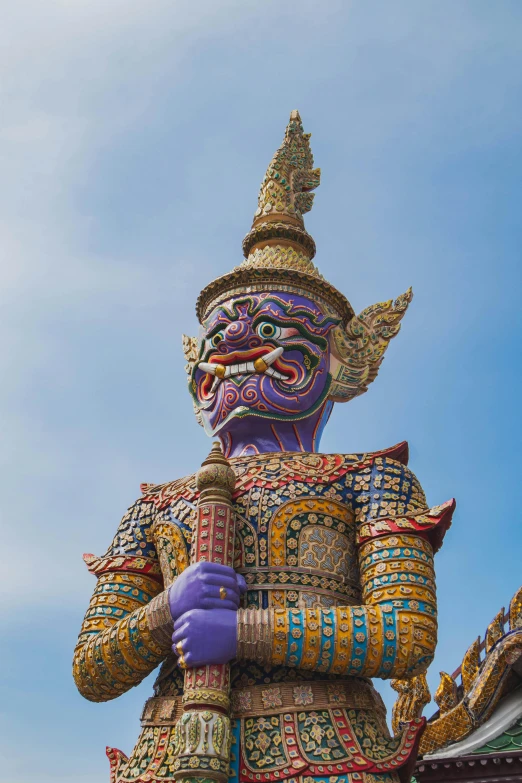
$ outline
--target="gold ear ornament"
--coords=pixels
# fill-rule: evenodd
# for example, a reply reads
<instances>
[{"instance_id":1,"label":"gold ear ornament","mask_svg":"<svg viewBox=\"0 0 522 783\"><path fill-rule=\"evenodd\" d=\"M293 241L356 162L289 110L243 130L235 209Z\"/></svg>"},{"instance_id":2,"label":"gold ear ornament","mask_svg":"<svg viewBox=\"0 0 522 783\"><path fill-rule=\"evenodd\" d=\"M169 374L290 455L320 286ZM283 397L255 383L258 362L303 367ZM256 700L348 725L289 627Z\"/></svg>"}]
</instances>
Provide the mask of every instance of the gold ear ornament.
<instances>
[{"instance_id":1,"label":"gold ear ornament","mask_svg":"<svg viewBox=\"0 0 522 783\"><path fill-rule=\"evenodd\" d=\"M411 287L397 299L372 305L350 320L346 327L341 324L332 331L330 371L332 377L329 398L335 402L345 402L366 392L370 383L376 378L390 340L397 335L400 329L400 323L413 297Z\"/></svg>"}]
</instances>

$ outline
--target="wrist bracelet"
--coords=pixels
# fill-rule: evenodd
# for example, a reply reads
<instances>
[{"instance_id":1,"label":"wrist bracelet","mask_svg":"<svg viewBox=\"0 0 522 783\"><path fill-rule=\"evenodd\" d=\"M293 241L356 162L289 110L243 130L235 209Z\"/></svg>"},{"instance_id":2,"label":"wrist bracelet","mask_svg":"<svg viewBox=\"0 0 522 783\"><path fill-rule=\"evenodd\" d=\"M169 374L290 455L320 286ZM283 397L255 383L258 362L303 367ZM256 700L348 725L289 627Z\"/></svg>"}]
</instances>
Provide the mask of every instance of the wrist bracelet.
<instances>
[{"instance_id":1,"label":"wrist bracelet","mask_svg":"<svg viewBox=\"0 0 522 783\"><path fill-rule=\"evenodd\" d=\"M155 641L161 646L170 648L172 644L173 620L170 611L168 595L170 590L166 589L150 601L146 609L146 616L150 632Z\"/></svg>"},{"instance_id":2,"label":"wrist bracelet","mask_svg":"<svg viewBox=\"0 0 522 783\"><path fill-rule=\"evenodd\" d=\"M272 610L248 608L249 609L239 609L237 613L237 626L238 630L237 649L237 659L242 660L254 660L261 664L270 664L272 655Z\"/></svg>"}]
</instances>

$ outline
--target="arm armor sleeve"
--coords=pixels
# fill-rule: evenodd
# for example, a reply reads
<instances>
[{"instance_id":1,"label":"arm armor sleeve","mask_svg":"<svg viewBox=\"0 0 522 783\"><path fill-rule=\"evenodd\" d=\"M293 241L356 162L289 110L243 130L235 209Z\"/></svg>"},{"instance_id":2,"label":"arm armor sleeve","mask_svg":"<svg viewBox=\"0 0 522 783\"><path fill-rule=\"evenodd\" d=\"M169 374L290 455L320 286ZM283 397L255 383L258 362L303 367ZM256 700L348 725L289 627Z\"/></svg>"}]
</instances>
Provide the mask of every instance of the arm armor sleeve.
<instances>
[{"instance_id":1,"label":"arm armor sleeve","mask_svg":"<svg viewBox=\"0 0 522 783\"><path fill-rule=\"evenodd\" d=\"M443 533L449 526L455 503L450 501L433 509L426 509L404 517L380 518L374 522L361 518L358 533L359 559L363 604L359 606L344 606L327 609L245 609L238 612L238 657L274 665L284 665L333 673L384 678L412 677L426 670L433 658L437 639L437 619L433 551L441 542Z\"/></svg>"},{"instance_id":2,"label":"arm armor sleeve","mask_svg":"<svg viewBox=\"0 0 522 783\"><path fill-rule=\"evenodd\" d=\"M152 516L151 506L138 501L124 517L112 546L102 559L89 554L84 557L90 570L99 578L85 616L74 653L73 674L78 689L83 696L92 701L106 701L114 698L136 685L160 663L170 650L169 635L162 629L160 620L165 617L166 595L156 553L150 535Z\"/></svg>"}]
</instances>

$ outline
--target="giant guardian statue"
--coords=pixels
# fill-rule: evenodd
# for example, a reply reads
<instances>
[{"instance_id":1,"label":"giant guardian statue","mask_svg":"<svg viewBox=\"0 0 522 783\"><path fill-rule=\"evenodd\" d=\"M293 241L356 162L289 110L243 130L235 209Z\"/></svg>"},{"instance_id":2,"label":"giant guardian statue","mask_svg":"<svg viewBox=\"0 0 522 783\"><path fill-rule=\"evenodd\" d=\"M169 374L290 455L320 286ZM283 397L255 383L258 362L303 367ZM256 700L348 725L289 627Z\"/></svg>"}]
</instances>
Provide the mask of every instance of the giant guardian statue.
<instances>
[{"instance_id":1,"label":"giant guardian statue","mask_svg":"<svg viewBox=\"0 0 522 783\"><path fill-rule=\"evenodd\" d=\"M383 703L372 684L372 677L420 682L433 657L437 639L437 613L433 558L451 521L454 500L430 508L420 483L407 466L408 450L404 443L372 453L336 453L320 453L320 439L333 407L364 393L376 376L389 343L398 332L412 294L368 307L357 316L346 298L314 266L315 242L305 229L303 215L310 210L321 177L296 110L264 177L252 226L243 243L244 262L203 288L196 304L200 336L183 338L189 389L197 420L215 443L199 472L162 485L142 485L142 495L124 516L105 555L83 557L97 582L74 653L74 676L79 690L89 701L109 701L130 689L159 666L154 692L143 709L141 734L130 756L108 747L112 783L158 783L168 781L255 783L387 783L409 780L425 720L417 717L402 722L393 738L388 731Z\"/></svg>"}]
</instances>

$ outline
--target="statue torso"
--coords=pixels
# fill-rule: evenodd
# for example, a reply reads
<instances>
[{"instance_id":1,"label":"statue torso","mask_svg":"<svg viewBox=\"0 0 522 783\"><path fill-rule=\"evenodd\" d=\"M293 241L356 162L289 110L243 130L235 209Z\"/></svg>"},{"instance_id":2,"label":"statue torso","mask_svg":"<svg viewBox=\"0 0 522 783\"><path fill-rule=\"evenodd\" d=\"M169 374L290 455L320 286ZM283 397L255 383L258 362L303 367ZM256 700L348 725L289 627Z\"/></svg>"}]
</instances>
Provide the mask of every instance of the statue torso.
<instances>
[{"instance_id":1,"label":"statue torso","mask_svg":"<svg viewBox=\"0 0 522 783\"><path fill-rule=\"evenodd\" d=\"M405 456L400 447L370 455L268 454L231 460L237 478L234 505L236 517L235 569L244 575L249 589L244 600L245 606L307 608L362 604L356 547L358 534L368 518L384 526L378 518L425 508L426 502L421 487L404 465ZM400 741L389 739L384 707L371 682L363 678L345 677L289 667L263 667L254 663L235 663L232 668L232 700L244 768L239 775L240 780L278 779L307 766L313 774L347 771L369 762L355 753L355 737L372 737L372 759L386 758L400 750ZM144 498L129 511L109 551L156 557L166 586L172 582L177 573L189 565L192 528L196 519L198 495L193 475L161 486L144 485ZM143 715L143 731L130 763L139 766L138 757L152 755L162 731L173 731L183 688L183 677L174 654L162 664L155 686L155 696L146 703ZM315 732L296 754L292 738L306 737L313 725ZM336 766L312 766L320 762Z\"/></svg>"},{"instance_id":2,"label":"statue torso","mask_svg":"<svg viewBox=\"0 0 522 783\"><path fill-rule=\"evenodd\" d=\"M269 455L232 461L238 479L234 502L236 524L235 569L244 575L248 586L246 605L258 608L277 607L307 608L361 603L355 544L355 515L350 502L345 458L337 455L311 455ZM166 584L171 582L179 566L180 550L186 549L184 557L189 559L190 532L196 516L197 492L193 476L165 488L161 503L168 503L162 512L158 513L151 531Z\"/></svg>"},{"instance_id":3,"label":"statue torso","mask_svg":"<svg viewBox=\"0 0 522 783\"><path fill-rule=\"evenodd\" d=\"M399 514L425 505L425 498L416 480L398 459L401 455L396 447L385 452L358 455L283 453L236 458L231 461L237 478L234 505L236 521L235 569L245 576L248 588L243 605L259 608L307 608L362 604L356 548L357 526L368 516L376 517L393 512ZM198 494L193 475L164 485L144 487L144 501L152 502L153 514L148 519L146 537L154 546L165 584L170 584L177 573L189 565L192 528L196 518ZM237 686L271 681L276 672L265 670L254 664L235 664L232 681ZM161 673L162 691L178 692L182 685L181 673L170 666L169 684ZM277 668L277 679L296 678L297 670ZM303 671L298 676L307 679L326 679L323 673Z\"/></svg>"}]
</instances>

